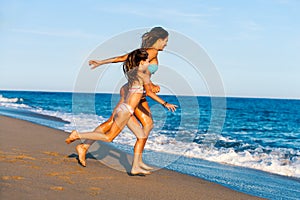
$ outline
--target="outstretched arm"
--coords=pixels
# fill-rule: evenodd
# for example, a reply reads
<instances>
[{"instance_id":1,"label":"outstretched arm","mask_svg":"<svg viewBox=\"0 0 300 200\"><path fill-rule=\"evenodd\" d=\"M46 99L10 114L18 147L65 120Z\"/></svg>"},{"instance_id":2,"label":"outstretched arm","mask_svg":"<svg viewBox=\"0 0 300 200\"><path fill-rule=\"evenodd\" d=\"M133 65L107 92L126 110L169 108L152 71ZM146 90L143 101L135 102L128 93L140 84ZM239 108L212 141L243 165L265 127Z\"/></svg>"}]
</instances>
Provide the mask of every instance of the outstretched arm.
<instances>
[{"instance_id":1,"label":"outstretched arm","mask_svg":"<svg viewBox=\"0 0 300 200\"><path fill-rule=\"evenodd\" d=\"M91 69L94 69L101 65L111 63L125 62L128 56L128 54L126 54L124 55L118 56L102 60L89 60L89 64L91 67ZM157 59L157 57L158 51L156 49L150 48L148 50L147 48L148 56L149 60Z\"/></svg>"},{"instance_id":2,"label":"outstretched arm","mask_svg":"<svg viewBox=\"0 0 300 200\"><path fill-rule=\"evenodd\" d=\"M114 63L123 62L127 59L128 55L129 54L125 54L125 55L118 56L111 58L110 58L103 60L90 60L89 62L90 67L91 65L91 69L94 69L101 65L110 63Z\"/></svg>"}]
</instances>

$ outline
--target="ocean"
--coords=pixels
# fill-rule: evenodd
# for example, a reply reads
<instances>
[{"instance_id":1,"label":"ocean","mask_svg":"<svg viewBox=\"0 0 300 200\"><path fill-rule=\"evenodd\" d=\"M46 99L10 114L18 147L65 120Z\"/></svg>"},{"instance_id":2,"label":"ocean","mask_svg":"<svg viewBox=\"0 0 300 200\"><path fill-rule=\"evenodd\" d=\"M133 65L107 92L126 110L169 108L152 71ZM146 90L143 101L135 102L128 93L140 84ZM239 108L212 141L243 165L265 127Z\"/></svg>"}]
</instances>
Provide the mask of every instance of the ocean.
<instances>
[{"instance_id":1,"label":"ocean","mask_svg":"<svg viewBox=\"0 0 300 200\"><path fill-rule=\"evenodd\" d=\"M154 128L151 132L145 148L144 160L151 165L162 167L208 180L223 185L232 189L253 195L270 199L300 199L300 100L281 99L245 98L236 98L173 96L161 95L164 100L180 106L175 113L168 112L165 108L148 98L154 121ZM90 131L108 118L119 98L119 94L97 94L54 92L4 91L0 91L0 114L25 120L69 132L74 129L81 131ZM132 153L135 137L127 128L115 139L112 145L124 152ZM225 106L217 106L219 102Z\"/></svg>"}]
</instances>

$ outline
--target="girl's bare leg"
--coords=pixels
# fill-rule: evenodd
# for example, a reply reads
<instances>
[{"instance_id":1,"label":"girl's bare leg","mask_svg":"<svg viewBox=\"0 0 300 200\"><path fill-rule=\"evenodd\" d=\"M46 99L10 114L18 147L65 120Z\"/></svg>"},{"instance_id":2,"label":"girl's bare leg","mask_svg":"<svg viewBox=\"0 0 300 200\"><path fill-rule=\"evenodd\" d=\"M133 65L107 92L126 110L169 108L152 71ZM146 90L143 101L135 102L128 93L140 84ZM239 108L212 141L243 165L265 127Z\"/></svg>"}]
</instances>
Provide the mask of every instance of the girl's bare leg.
<instances>
[{"instance_id":1,"label":"girl's bare leg","mask_svg":"<svg viewBox=\"0 0 300 200\"><path fill-rule=\"evenodd\" d=\"M140 165L140 155L142 154L143 148L145 144L146 140L145 135L143 130L140 126L135 117L131 117L127 124L128 128L134 133L137 138L137 141L134 148L134 155L132 167L131 172L132 175L141 174L143 175L150 174L150 172L143 169Z\"/></svg>"},{"instance_id":2,"label":"girl's bare leg","mask_svg":"<svg viewBox=\"0 0 300 200\"><path fill-rule=\"evenodd\" d=\"M141 142L137 140L135 147L136 148L137 146L137 150L134 151L140 156L138 157L139 165L141 168L148 170L152 170L153 168L145 164L142 159L142 153L144 149L144 147L148 138L149 134L153 127L153 122L151 112L147 101L144 100L143 102L143 99L135 110L135 115L142 124L145 135L145 139Z\"/></svg>"}]
</instances>

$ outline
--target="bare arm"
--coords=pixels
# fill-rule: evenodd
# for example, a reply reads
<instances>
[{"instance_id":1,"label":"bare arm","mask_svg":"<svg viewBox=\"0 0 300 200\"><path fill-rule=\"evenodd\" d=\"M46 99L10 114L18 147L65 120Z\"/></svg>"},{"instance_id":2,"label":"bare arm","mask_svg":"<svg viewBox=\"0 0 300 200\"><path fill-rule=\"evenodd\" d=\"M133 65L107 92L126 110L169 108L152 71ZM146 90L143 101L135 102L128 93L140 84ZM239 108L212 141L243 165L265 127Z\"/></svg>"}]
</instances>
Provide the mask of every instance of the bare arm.
<instances>
[{"instance_id":1,"label":"bare arm","mask_svg":"<svg viewBox=\"0 0 300 200\"><path fill-rule=\"evenodd\" d=\"M90 60L89 63L90 67L91 65L91 69L94 69L100 66L101 65L111 63L125 62L128 56L128 54L126 54L124 55L118 56L102 60ZM158 51L156 49L151 48L147 49L148 57L150 61L155 60L156 60L157 63L157 59Z\"/></svg>"},{"instance_id":2,"label":"bare arm","mask_svg":"<svg viewBox=\"0 0 300 200\"><path fill-rule=\"evenodd\" d=\"M115 63L122 62L126 61L126 60L128 56L128 54L123 55L110 58L103 60L91 60L89 61L89 65L91 65L91 69L94 69L101 65L111 63Z\"/></svg>"}]
</instances>

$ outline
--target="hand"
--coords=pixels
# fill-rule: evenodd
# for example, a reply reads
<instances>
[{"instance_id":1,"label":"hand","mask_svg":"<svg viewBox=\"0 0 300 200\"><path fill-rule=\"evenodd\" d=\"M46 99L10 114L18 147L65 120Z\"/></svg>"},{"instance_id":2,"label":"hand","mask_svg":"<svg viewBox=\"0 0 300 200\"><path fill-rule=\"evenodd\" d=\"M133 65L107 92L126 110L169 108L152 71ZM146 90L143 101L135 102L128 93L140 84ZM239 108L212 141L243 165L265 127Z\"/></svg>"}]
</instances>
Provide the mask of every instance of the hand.
<instances>
[{"instance_id":1,"label":"hand","mask_svg":"<svg viewBox=\"0 0 300 200\"><path fill-rule=\"evenodd\" d=\"M166 103L166 105L163 105L170 111L171 110L173 112L177 110L175 109L179 106L172 104Z\"/></svg>"},{"instance_id":2,"label":"hand","mask_svg":"<svg viewBox=\"0 0 300 200\"><path fill-rule=\"evenodd\" d=\"M91 60L90 59L89 64L91 67L91 69L94 69L103 64L101 63L103 62L95 60Z\"/></svg>"},{"instance_id":3,"label":"hand","mask_svg":"<svg viewBox=\"0 0 300 200\"><path fill-rule=\"evenodd\" d=\"M160 92L160 86L152 84L152 92L156 93Z\"/></svg>"}]
</instances>

